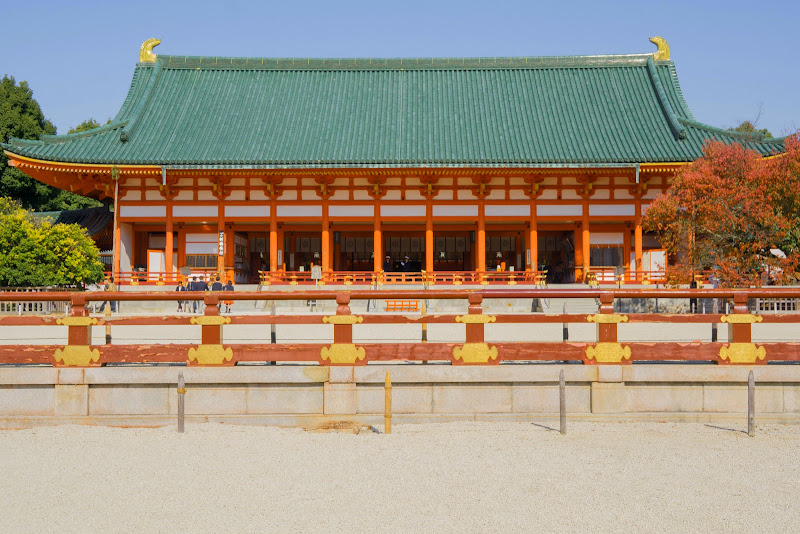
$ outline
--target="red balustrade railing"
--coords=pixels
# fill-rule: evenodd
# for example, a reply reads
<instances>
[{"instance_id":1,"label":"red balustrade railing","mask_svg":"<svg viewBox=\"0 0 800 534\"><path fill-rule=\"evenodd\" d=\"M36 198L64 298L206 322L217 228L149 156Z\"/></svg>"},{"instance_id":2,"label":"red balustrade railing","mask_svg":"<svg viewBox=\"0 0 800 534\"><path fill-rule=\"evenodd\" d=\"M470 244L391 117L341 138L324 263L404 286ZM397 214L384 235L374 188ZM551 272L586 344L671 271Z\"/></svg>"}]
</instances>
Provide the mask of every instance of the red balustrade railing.
<instances>
[{"instance_id":1,"label":"red balustrade railing","mask_svg":"<svg viewBox=\"0 0 800 534\"><path fill-rule=\"evenodd\" d=\"M785 342L752 343L752 325L758 322L790 325L800 323L798 313L750 314L747 299L799 299L800 288L767 288L736 290L590 289L490 289L476 291L435 289L408 291L375 290L338 292L321 289L304 291L187 293L183 292L146 293L130 292L37 293L24 296L26 300L68 302L71 308L69 316L0 316L0 332L4 326L28 326L31 338L36 338L36 326L61 325L69 328L66 345L0 344L0 364L48 364L58 366L91 366L124 362L181 362L191 365L229 365L249 361L315 362L321 365L362 365L372 361L445 361L455 364L484 365L510 361L553 361L573 360L594 364L626 364L636 361L705 361L723 364L760 364L779 361L800 361L800 334ZM652 342L620 341L617 328L623 323L730 324L729 340L706 342ZM388 324L403 325L432 324L464 324L466 342L354 343L353 329ZM194 324L201 327L201 342L195 345L164 344L91 344L91 327L149 326L166 324L178 330ZM597 325L596 340L588 343L511 341L485 342L487 324L512 324L531 332L544 323L588 323ZM597 313L568 314L516 313L486 314L483 308L484 299L534 299L538 298L594 298L601 304ZM89 316L87 304L108 300L125 302L202 300L206 306L202 315L138 316ZM620 313L613 308L617 299L719 299L732 304L731 313L694 314ZM334 315L280 314L220 315L217 306L221 301L313 301L335 300L338 306ZM351 313L350 300L409 300L465 300L465 313L431 314ZM327 343L270 343L269 325L332 325L333 338ZM257 325L264 334L253 343L224 344L223 331L226 325ZM0 302L19 301L19 293L0 293Z\"/></svg>"}]
</instances>

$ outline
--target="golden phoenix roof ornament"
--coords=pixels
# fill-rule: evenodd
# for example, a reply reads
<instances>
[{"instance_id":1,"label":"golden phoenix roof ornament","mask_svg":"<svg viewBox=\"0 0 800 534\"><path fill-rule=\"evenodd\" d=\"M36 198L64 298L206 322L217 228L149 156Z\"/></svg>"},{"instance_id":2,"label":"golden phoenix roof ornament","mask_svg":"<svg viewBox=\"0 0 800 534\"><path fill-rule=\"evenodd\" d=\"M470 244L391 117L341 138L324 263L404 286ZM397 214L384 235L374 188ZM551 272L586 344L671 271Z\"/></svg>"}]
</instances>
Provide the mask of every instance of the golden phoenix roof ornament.
<instances>
[{"instance_id":1,"label":"golden phoenix roof ornament","mask_svg":"<svg viewBox=\"0 0 800 534\"><path fill-rule=\"evenodd\" d=\"M670 60L670 50L669 46L667 42L664 38L656 36L657 37L651 37L649 40L656 45L657 45L658 49L653 55L653 60Z\"/></svg>"},{"instance_id":2,"label":"golden phoenix roof ornament","mask_svg":"<svg viewBox=\"0 0 800 534\"><path fill-rule=\"evenodd\" d=\"M153 48L161 43L161 40L156 38L150 38L145 41L142 45L140 51L140 62L155 62L157 58L157 55L153 53Z\"/></svg>"}]
</instances>

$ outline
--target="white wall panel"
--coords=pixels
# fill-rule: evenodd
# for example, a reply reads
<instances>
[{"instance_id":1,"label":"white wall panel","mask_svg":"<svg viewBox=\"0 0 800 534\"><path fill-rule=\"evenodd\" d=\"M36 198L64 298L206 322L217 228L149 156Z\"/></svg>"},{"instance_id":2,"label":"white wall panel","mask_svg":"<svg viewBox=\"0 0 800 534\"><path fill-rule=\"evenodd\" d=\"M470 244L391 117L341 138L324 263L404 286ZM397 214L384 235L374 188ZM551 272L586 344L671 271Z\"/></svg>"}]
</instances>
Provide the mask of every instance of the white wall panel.
<instances>
[{"instance_id":1,"label":"white wall panel","mask_svg":"<svg viewBox=\"0 0 800 534\"><path fill-rule=\"evenodd\" d=\"M530 216L530 206L526 205L485 205L485 216L522 216L526 217Z\"/></svg>"},{"instance_id":2,"label":"white wall panel","mask_svg":"<svg viewBox=\"0 0 800 534\"><path fill-rule=\"evenodd\" d=\"M270 217L270 205L247 205L245 206L225 206L224 212L226 218L247 217Z\"/></svg>"},{"instance_id":3,"label":"white wall panel","mask_svg":"<svg viewBox=\"0 0 800 534\"><path fill-rule=\"evenodd\" d=\"M329 216L334 217L374 217L374 206L356 205L331 205L329 208Z\"/></svg>"},{"instance_id":4,"label":"white wall panel","mask_svg":"<svg viewBox=\"0 0 800 534\"><path fill-rule=\"evenodd\" d=\"M432 209L434 217L451 217L455 216L472 217L478 217L478 205L433 205Z\"/></svg>"},{"instance_id":5,"label":"white wall panel","mask_svg":"<svg viewBox=\"0 0 800 534\"><path fill-rule=\"evenodd\" d=\"M589 216L631 216L635 215L635 204L589 204Z\"/></svg>"},{"instance_id":6,"label":"white wall panel","mask_svg":"<svg viewBox=\"0 0 800 534\"><path fill-rule=\"evenodd\" d=\"M173 208L173 217L209 217L218 218L218 206L189 206L175 205Z\"/></svg>"},{"instance_id":7,"label":"white wall panel","mask_svg":"<svg viewBox=\"0 0 800 534\"><path fill-rule=\"evenodd\" d=\"M424 217L426 214L426 206L411 205L409 206L381 206L381 216L386 217Z\"/></svg>"},{"instance_id":8,"label":"white wall panel","mask_svg":"<svg viewBox=\"0 0 800 534\"><path fill-rule=\"evenodd\" d=\"M322 205L298 206L294 206L277 206L277 217L281 218L302 217L322 217Z\"/></svg>"},{"instance_id":9,"label":"white wall panel","mask_svg":"<svg viewBox=\"0 0 800 534\"><path fill-rule=\"evenodd\" d=\"M537 215L541 217L554 216L567 216L578 217L582 216L583 210L582 205L538 205L537 208L538 212Z\"/></svg>"},{"instance_id":10,"label":"white wall panel","mask_svg":"<svg viewBox=\"0 0 800 534\"><path fill-rule=\"evenodd\" d=\"M166 205L155 206L157 205L145 206L140 205L134 206L128 206L120 205L120 216L133 218L142 217L142 218L149 217L166 217Z\"/></svg>"}]
</instances>

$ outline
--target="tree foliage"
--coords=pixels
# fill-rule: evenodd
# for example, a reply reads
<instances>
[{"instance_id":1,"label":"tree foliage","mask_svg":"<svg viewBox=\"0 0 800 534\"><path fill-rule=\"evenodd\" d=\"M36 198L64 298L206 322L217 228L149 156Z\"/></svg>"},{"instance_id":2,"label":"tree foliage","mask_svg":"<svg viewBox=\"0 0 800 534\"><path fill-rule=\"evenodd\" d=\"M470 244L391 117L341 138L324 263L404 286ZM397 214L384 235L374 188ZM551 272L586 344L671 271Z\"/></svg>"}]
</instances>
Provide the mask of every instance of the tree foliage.
<instances>
[{"instance_id":1,"label":"tree foliage","mask_svg":"<svg viewBox=\"0 0 800 534\"><path fill-rule=\"evenodd\" d=\"M655 232L671 258L667 271L671 282L688 282L695 273L712 270L724 285L732 286L761 284L767 280L771 283L789 283L794 282L800 259L800 142L795 136L786 140L786 154L775 158L766 158L737 144L730 145L712 141L705 148L703 157L681 169L677 174L668 191L653 202L648 209L643 224L646 230Z\"/></svg>"},{"instance_id":2,"label":"tree foliage","mask_svg":"<svg viewBox=\"0 0 800 534\"><path fill-rule=\"evenodd\" d=\"M0 286L8 287L61 286L88 283L96 283L103 279L103 267L99 257L99 250L83 228L74 224L51 224L48 220L38 221L32 219L28 211L24 209L14 200L0 197Z\"/></svg>"},{"instance_id":3,"label":"tree foliage","mask_svg":"<svg viewBox=\"0 0 800 534\"><path fill-rule=\"evenodd\" d=\"M68 134L78 133L91 130L97 128L101 126L97 121L92 118L88 118L90 119L84 121L77 126L69 129ZM108 119L106 123L107 124L111 123L111 119Z\"/></svg>"},{"instance_id":4,"label":"tree foliage","mask_svg":"<svg viewBox=\"0 0 800 534\"><path fill-rule=\"evenodd\" d=\"M746 120L736 127L727 129L738 133L753 134L760 134L764 139L768 139L773 138L772 134L767 128L757 129L756 125L750 121Z\"/></svg>"},{"instance_id":5,"label":"tree foliage","mask_svg":"<svg viewBox=\"0 0 800 534\"><path fill-rule=\"evenodd\" d=\"M6 75L0 81L0 142L7 143L10 137L35 140L44 135L52 135L56 133L56 129L52 123L46 119L27 82L23 81L17 84L13 77ZM102 205L97 201L64 191L40 182L29 177L17 169L8 165L7 157L0 151L0 196L7 196L19 200L24 207L38 211L75 209Z\"/></svg>"}]
</instances>

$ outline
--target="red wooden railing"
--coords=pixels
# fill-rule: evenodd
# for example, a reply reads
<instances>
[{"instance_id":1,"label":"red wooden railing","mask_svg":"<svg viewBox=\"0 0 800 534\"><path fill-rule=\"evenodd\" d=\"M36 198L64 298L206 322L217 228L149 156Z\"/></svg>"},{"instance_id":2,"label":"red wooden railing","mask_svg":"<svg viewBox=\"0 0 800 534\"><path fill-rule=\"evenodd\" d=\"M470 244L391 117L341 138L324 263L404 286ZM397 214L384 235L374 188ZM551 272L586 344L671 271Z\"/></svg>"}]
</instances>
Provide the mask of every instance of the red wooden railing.
<instances>
[{"instance_id":1,"label":"red wooden railing","mask_svg":"<svg viewBox=\"0 0 800 534\"><path fill-rule=\"evenodd\" d=\"M122 362L184 362L190 365L230 365L246 361L316 362L321 365L361 365L371 361L448 361L454 364L496 364L502 361L578 360L587 363L629 363L635 361L707 361L723 364L736 363L759 364L777 361L800 361L800 334L790 342L751 343L752 323L800 324L798 313L749 314L747 299L800 299L800 287L738 290L658 290L654 289L572 290L515 289L471 291L432 289L420 291L390 291L382 290L339 292L326 291L226 292L198 294L176 293L107 292L31 294L25 300L70 302L70 316L0 316L0 326L28 326L32 339L37 336L35 327L45 325L65 325L69 328L67 345L0 345L0 364L37 364L90 366ZM619 342L617 334L619 323L730 323L731 341L703 342ZM466 343L353 343L353 331L362 325L427 324L465 324ZM174 344L91 344L90 327L169 325L176 329L194 324L201 324L202 342L194 346ZM593 343L557 342L484 342L485 324L514 324L529 330L543 323L589 323L597 324L597 340ZM86 310L89 303L103 301L184 301L191 297L205 301L205 314L197 316L90 317ZM723 299L732 303L731 314L615 314L614 301L621 298ZM486 315L481 304L484 299L597 298L601 306L597 314L573 314L509 313ZM220 300L250 301L335 300L338 305L335 315L219 315L217 305ZM469 301L465 314L406 315L381 313L351 314L350 300L440 299ZM333 324L333 343L269 343L269 324ZM224 325L264 325L262 342L224 345ZM19 301L20 294L0 293L0 301Z\"/></svg>"}]
</instances>

